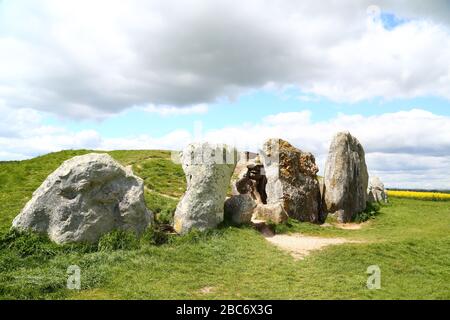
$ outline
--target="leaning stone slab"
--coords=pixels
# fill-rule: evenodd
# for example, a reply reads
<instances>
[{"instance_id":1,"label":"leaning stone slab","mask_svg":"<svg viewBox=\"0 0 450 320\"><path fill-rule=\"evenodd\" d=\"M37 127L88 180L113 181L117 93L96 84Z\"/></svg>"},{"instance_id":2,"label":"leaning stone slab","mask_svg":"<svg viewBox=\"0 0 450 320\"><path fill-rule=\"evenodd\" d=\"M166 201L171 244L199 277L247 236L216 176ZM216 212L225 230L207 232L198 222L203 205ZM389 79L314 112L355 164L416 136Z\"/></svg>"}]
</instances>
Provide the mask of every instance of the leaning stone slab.
<instances>
[{"instance_id":1,"label":"leaning stone slab","mask_svg":"<svg viewBox=\"0 0 450 320\"><path fill-rule=\"evenodd\" d=\"M204 230L213 228L223 221L224 215L224 204L228 187L230 183L231 176L235 168L237 159L237 154L236 150L225 145L217 145L206 143L195 143L187 146L183 151L181 155L181 163L186 176L187 184L187 190L178 205L174 217L174 228L176 232L183 234L193 229Z\"/></svg>"},{"instance_id":2,"label":"leaning stone slab","mask_svg":"<svg viewBox=\"0 0 450 320\"><path fill-rule=\"evenodd\" d=\"M91 153L86 155L78 156L64 162L57 170L50 174L40 187L34 192L33 196L13 222L13 228L48 234L49 238L58 243L79 242L91 243L96 241L104 234L116 229L132 231L138 234L142 233L151 222L153 218L152 213L145 207L143 181L132 173L131 169L124 168L110 156L106 154Z\"/></svg>"}]
</instances>

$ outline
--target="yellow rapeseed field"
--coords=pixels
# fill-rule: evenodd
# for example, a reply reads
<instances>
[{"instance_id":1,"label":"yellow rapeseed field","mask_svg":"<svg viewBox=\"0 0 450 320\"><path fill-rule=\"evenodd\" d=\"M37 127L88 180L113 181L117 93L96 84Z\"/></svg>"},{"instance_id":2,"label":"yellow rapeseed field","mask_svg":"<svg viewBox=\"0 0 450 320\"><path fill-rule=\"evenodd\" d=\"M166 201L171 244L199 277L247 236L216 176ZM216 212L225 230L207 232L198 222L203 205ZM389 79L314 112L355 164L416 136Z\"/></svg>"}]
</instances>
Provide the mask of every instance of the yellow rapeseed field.
<instances>
[{"instance_id":1,"label":"yellow rapeseed field","mask_svg":"<svg viewBox=\"0 0 450 320\"><path fill-rule=\"evenodd\" d=\"M450 201L450 194L445 193L433 192L404 191L400 191L388 190L387 192L389 197L409 198L416 199L424 200L445 201Z\"/></svg>"}]
</instances>

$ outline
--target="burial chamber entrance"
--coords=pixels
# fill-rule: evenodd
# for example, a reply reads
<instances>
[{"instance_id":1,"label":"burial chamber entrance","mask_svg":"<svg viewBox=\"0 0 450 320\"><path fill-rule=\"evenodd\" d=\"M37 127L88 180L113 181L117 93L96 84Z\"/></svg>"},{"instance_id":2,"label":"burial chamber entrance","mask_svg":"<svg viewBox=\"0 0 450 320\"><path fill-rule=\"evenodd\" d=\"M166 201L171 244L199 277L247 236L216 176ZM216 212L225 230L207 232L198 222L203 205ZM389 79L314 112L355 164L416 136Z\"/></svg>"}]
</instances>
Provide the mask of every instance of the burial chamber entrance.
<instances>
[{"instance_id":1,"label":"burial chamber entrance","mask_svg":"<svg viewBox=\"0 0 450 320\"><path fill-rule=\"evenodd\" d=\"M255 154L252 158L250 153L246 152L244 156L246 164L246 170L242 178L236 182L236 187L237 191L241 194L250 194L254 200L258 203L267 204L267 195L266 191L267 179L265 172L264 165L260 161L259 155Z\"/></svg>"}]
</instances>

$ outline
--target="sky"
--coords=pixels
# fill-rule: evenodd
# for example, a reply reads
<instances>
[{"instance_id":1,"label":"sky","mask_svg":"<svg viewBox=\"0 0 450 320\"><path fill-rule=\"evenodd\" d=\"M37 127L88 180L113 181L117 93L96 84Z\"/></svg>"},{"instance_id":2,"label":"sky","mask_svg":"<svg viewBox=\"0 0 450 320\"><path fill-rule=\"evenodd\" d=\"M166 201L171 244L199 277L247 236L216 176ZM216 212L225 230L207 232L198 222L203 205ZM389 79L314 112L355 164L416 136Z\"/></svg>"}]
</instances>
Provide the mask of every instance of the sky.
<instances>
[{"instance_id":1,"label":"sky","mask_svg":"<svg viewBox=\"0 0 450 320\"><path fill-rule=\"evenodd\" d=\"M181 150L190 142L201 140L234 145L241 150L257 151L267 138L284 138L300 149L314 154L322 175L329 146L334 134L340 131L350 131L363 145L370 175L379 176L389 188L450 189L450 0L377 0L272 1L268 0L224 1L64 0L0 0L0 161L21 160L64 149L116 150L121 149L160 149Z\"/></svg>"}]
</instances>

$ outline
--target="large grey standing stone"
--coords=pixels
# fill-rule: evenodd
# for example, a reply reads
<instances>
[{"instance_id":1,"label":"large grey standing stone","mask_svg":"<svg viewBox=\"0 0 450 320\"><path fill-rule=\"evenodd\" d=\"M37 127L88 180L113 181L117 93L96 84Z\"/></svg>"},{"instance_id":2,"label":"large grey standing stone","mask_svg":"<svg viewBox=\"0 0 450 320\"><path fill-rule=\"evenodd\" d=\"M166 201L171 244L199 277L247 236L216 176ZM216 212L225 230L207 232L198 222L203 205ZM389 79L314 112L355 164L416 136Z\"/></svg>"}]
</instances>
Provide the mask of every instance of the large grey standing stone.
<instances>
[{"instance_id":1,"label":"large grey standing stone","mask_svg":"<svg viewBox=\"0 0 450 320\"><path fill-rule=\"evenodd\" d=\"M224 210L225 217L228 217L233 223L237 224L241 224L250 223L252 218L253 212L257 204L251 196L250 194L242 194L236 195L231 197L225 201Z\"/></svg>"},{"instance_id":2,"label":"large grey standing stone","mask_svg":"<svg viewBox=\"0 0 450 320\"><path fill-rule=\"evenodd\" d=\"M313 155L302 151L294 147L286 141L279 139L269 139L263 146L261 157L264 167L267 180L266 188L267 198L267 204L275 204L280 203L289 216L298 220L316 223L323 220L319 182L318 183L317 176L318 169Z\"/></svg>"},{"instance_id":3,"label":"large grey standing stone","mask_svg":"<svg viewBox=\"0 0 450 320\"><path fill-rule=\"evenodd\" d=\"M369 178L368 193L368 201L371 202L386 203L388 202L387 198L387 194L385 190L384 184L382 182L379 177L374 176Z\"/></svg>"},{"instance_id":4,"label":"large grey standing stone","mask_svg":"<svg viewBox=\"0 0 450 320\"><path fill-rule=\"evenodd\" d=\"M123 167L110 156L106 154L91 153L86 155L78 156L64 162L57 170L50 174L40 187L34 192L33 196L13 222L13 227L22 230L32 230L36 232L49 234L50 239L58 243L77 242L95 242L104 234L116 229L133 231L138 234L143 232L151 222L153 217L151 212L146 208L144 198L144 187L142 179L134 176L131 170Z\"/></svg>"},{"instance_id":5,"label":"large grey standing stone","mask_svg":"<svg viewBox=\"0 0 450 320\"><path fill-rule=\"evenodd\" d=\"M174 228L176 232L183 234L193 229L203 230L213 228L223 221L224 215L224 204L228 187L230 183L231 176L235 168L237 159L237 154L236 150L225 145L214 145L207 143L195 143L187 146L181 155L181 163L186 176L187 184L187 190L178 205L174 217Z\"/></svg>"},{"instance_id":6,"label":"large grey standing stone","mask_svg":"<svg viewBox=\"0 0 450 320\"><path fill-rule=\"evenodd\" d=\"M329 213L336 214L339 222L349 222L353 220L357 214L365 210L366 206L368 182L368 173L365 158L365 153L363 148L359 141L348 132L341 132L336 134L331 144L325 168L324 182L325 188L325 204Z\"/></svg>"}]
</instances>

